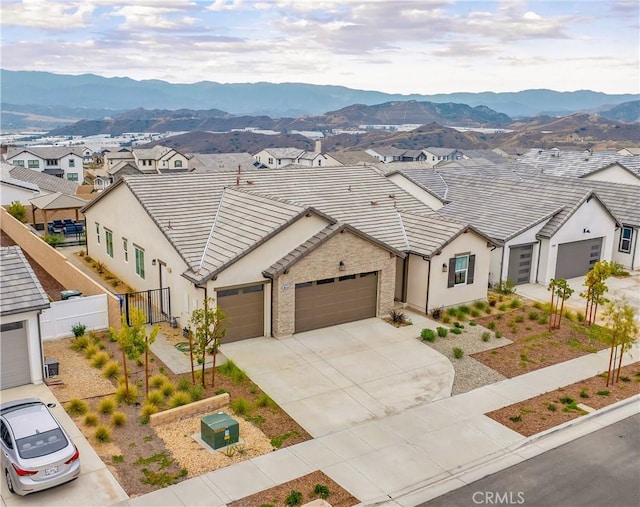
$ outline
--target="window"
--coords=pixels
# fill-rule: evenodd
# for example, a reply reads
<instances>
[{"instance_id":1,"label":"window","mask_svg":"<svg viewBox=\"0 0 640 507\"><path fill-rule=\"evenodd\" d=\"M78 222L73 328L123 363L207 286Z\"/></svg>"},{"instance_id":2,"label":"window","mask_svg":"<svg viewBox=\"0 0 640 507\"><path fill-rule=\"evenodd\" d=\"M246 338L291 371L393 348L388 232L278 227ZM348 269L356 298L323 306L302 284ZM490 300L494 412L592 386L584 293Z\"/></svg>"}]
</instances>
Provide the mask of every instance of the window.
<instances>
[{"instance_id":1,"label":"window","mask_svg":"<svg viewBox=\"0 0 640 507\"><path fill-rule=\"evenodd\" d=\"M69 159L68 167L73 168L75 168L75 160L73 159Z\"/></svg>"},{"instance_id":2,"label":"window","mask_svg":"<svg viewBox=\"0 0 640 507\"><path fill-rule=\"evenodd\" d=\"M144 279L145 277L144 253L144 250L134 245L135 252L136 270L137 275Z\"/></svg>"},{"instance_id":3,"label":"window","mask_svg":"<svg viewBox=\"0 0 640 507\"><path fill-rule=\"evenodd\" d=\"M124 261L127 262L128 262L128 241L126 238L122 238L123 245Z\"/></svg>"},{"instance_id":4,"label":"window","mask_svg":"<svg viewBox=\"0 0 640 507\"><path fill-rule=\"evenodd\" d=\"M109 230L105 228L105 237L106 251L107 255L108 255L113 258L113 238L112 231Z\"/></svg>"},{"instance_id":5,"label":"window","mask_svg":"<svg viewBox=\"0 0 640 507\"><path fill-rule=\"evenodd\" d=\"M182 168L182 160L175 160L174 163L174 167L177 168Z\"/></svg>"},{"instance_id":6,"label":"window","mask_svg":"<svg viewBox=\"0 0 640 507\"><path fill-rule=\"evenodd\" d=\"M38 169L39 167L39 160L28 160L28 168L34 169Z\"/></svg>"},{"instance_id":7,"label":"window","mask_svg":"<svg viewBox=\"0 0 640 507\"><path fill-rule=\"evenodd\" d=\"M633 233L633 229L630 227L623 227L621 231L620 236L619 251L625 253L631 253L631 248Z\"/></svg>"},{"instance_id":8,"label":"window","mask_svg":"<svg viewBox=\"0 0 640 507\"><path fill-rule=\"evenodd\" d=\"M8 429L5 424L4 422L0 421L0 432L1 438L4 443L9 449L13 449L13 446L11 438Z\"/></svg>"},{"instance_id":9,"label":"window","mask_svg":"<svg viewBox=\"0 0 640 507\"><path fill-rule=\"evenodd\" d=\"M78 174L76 173L67 173L67 179L70 181L78 181Z\"/></svg>"},{"instance_id":10,"label":"window","mask_svg":"<svg viewBox=\"0 0 640 507\"><path fill-rule=\"evenodd\" d=\"M56 159L46 159L46 165L49 166L58 166L58 160Z\"/></svg>"},{"instance_id":11,"label":"window","mask_svg":"<svg viewBox=\"0 0 640 507\"><path fill-rule=\"evenodd\" d=\"M100 235L100 227L99 223L96 222L95 225L96 235L96 239L98 246L101 242Z\"/></svg>"},{"instance_id":12,"label":"window","mask_svg":"<svg viewBox=\"0 0 640 507\"><path fill-rule=\"evenodd\" d=\"M13 163L13 165L17 166L24 167L25 165L23 160L14 160Z\"/></svg>"},{"instance_id":13,"label":"window","mask_svg":"<svg viewBox=\"0 0 640 507\"><path fill-rule=\"evenodd\" d=\"M464 254L460 254L449 259L449 264L443 266L443 270L448 272L448 282L447 286L450 288L455 286L467 284L472 284L474 280L475 255Z\"/></svg>"}]
</instances>

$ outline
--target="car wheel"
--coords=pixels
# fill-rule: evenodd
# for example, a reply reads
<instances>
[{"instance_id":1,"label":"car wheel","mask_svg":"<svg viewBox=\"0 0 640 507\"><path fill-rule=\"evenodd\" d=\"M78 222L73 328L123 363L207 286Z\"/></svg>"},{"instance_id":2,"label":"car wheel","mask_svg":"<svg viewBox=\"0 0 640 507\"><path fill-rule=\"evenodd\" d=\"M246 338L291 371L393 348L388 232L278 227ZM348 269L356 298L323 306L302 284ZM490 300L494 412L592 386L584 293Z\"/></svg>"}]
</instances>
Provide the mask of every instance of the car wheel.
<instances>
[{"instance_id":1,"label":"car wheel","mask_svg":"<svg viewBox=\"0 0 640 507\"><path fill-rule=\"evenodd\" d=\"M5 470L5 475L8 488L11 493L15 493L14 486L13 488L12 480L10 474L8 470Z\"/></svg>"}]
</instances>

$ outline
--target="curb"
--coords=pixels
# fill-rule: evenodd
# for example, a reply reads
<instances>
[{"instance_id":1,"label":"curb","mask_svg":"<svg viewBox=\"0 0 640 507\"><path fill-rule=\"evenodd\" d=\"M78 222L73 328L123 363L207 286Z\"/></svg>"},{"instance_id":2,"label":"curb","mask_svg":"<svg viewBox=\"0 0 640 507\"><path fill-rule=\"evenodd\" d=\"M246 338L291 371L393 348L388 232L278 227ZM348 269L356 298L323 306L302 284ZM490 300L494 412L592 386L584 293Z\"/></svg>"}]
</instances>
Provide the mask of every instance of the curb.
<instances>
[{"instance_id":1,"label":"curb","mask_svg":"<svg viewBox=\"0 0 640 507\"><path fill-rule=\"evenodd\" d=\"M384 505L405 505L399 502L403 497L416 496L423 492L420 496L420 502L426 502L459 488L527 460L550 449L538 448L539 452L527 457L519 456L518 452L537 445L537 443L554 436L566 430L592 422L598 418L636 404L632 415L640 412L640 393L607 406L593 412L564 423L526 438L503 449L425 480L406 489L401 490L383 499L366 504L367 506ZM602 427L597 427L585 433L572 436L568 434L566 439L557 443L552 448L558 447L596 431ZM630 415L621 415L620 420L626 419ZM512 456L517 456L517 459L506 460Z\"/></svg>"}]
</instances>

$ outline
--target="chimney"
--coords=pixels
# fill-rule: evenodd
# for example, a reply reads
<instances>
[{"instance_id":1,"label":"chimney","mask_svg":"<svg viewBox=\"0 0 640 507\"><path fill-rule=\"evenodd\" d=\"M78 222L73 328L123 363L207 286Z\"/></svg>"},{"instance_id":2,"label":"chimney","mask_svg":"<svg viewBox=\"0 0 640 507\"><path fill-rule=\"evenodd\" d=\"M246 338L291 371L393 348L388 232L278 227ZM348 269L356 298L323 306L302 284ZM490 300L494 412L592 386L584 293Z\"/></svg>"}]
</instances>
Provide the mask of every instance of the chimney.
<instances>
[{"instance_id":1,"label":"chimney","mask_svg":"<svg viewBox=\"0 0 640 507\"><path fill-rule=\"evenodd\" d=\"M321 153L322 151L322 144L321 140L316 140L315 142L315 146L314 151L317 153Z\"/></svg>"}]
</instances>

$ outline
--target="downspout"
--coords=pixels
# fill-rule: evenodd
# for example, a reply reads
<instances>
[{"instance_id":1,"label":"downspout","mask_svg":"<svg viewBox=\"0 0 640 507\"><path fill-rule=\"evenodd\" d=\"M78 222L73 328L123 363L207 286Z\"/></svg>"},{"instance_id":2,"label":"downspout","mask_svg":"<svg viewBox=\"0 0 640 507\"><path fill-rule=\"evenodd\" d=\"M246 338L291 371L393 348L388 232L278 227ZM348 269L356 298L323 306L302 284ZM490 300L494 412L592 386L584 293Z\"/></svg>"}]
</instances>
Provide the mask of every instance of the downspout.
<instances>
[{"instance_id":1,"label":"downspout","mask_svg":"<svg viewBox=\"0 0 640 507\"><path fill-rule=\"evenodd\" d=\"M42 313L42 309L38 311L37 320L39 349L41 360L41 369L43 382L46 386L45 364L45 359L43 345L42 341L41 326L40 317ZM46 228L46 222L45 225Z\"/></svg>"},{"instance_id":2,"label":"downspout","mask_svg":"<svg viewBox=\"0 0 640 507\"><path fill-rule=\"evenodd\" d=\"M637 249L638 241L638 231L633 231L636 232L635 236L635 240L633 250L631 261L631 270L635 269L634 263ZM622 230L621 233L622 235Z\"/></svg>"},{"instance_id":3,"label":"downspout","mask_svg":"<svg viewBox=\"0 0 640 507\"><path fill-rule=\"evenodd\" d=\"M430 283L431 267L432 263L431 260L426 260L428 259L424 258L428 263L429 264L428 268L427 281L426 301L425 306L425 314L428 315L429 301Z\"/></svg>"},{"instance_id":4,"label":"downspout","mask_svg":"<svg viewBox=\"0 0 640 507\"><path fill-rule=\"evenodd\" d=\"M499 285L501 285L503 280L503 271L504 263L505 253L507 246L505 242L502 246L503 251L502 251L500 268Z\"/></svg>"},{"instance_id":5,"label":"downspout","mask_svg":"<svg viewBox=\"0 0 640 507\"><path fill-rule=\"evenodd\" d=\"M537 242L538 244L538 255L536 264L535 283L539 283L539 278L538 280L540 262L541 254L541 241L539 238Z\"/></svg>"}]
</instances>

